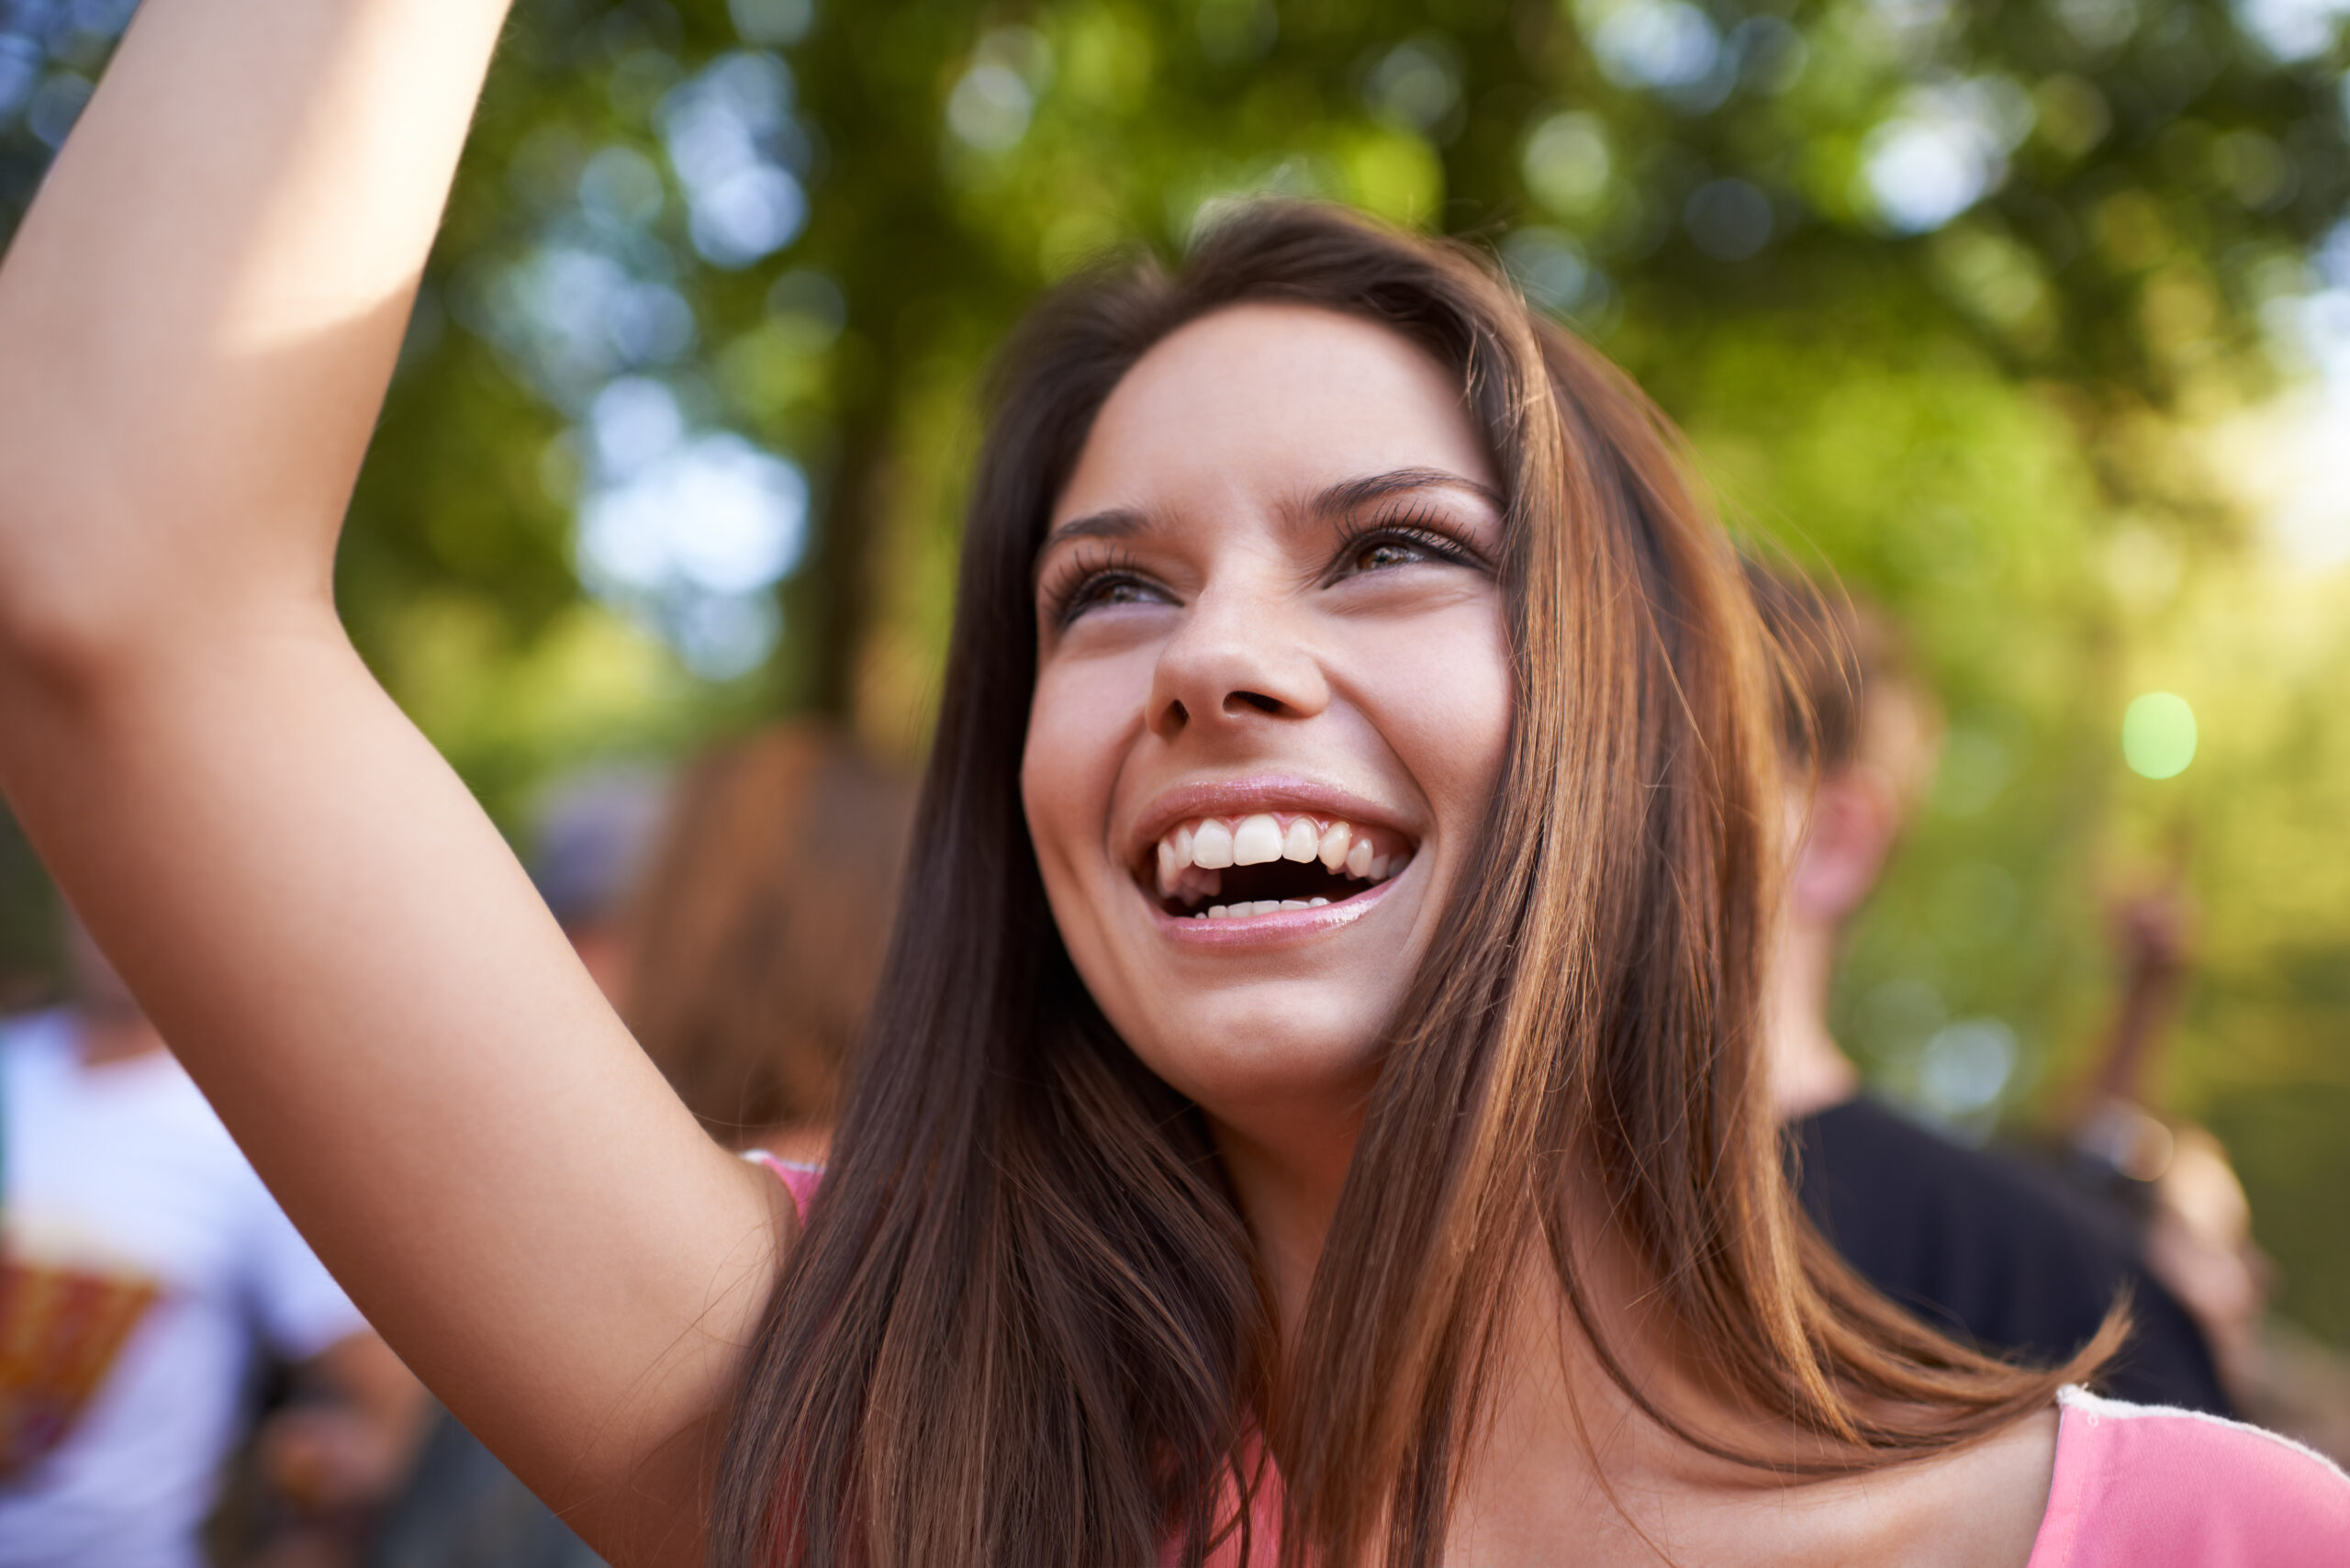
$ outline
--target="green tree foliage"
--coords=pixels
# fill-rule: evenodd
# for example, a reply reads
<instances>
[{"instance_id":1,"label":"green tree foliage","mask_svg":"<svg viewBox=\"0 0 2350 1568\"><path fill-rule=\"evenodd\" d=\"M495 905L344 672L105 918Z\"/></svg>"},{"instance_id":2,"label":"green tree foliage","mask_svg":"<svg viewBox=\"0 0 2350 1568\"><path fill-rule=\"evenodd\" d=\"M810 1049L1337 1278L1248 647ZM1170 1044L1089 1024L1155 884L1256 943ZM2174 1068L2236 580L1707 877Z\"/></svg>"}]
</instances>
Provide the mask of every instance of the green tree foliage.
<instances>
[{"instance_id":1,"label":"green tree foliage","mask_svg":"<svg viewBox=\"0 0 2350 1568\"><path fill-rule=\"evenodd\" d=\"M2319 1192L2350 1182L2338 1110L2350 1088L2350 888L2339 839L2350 808L2350 729L2337 716L2350 605L2343 574L2280 558L2240 482L2269 451L2237 414L2276 389L2274 343L2327 294L2323 261L2350 190L2334 0L1103 0L845 6L823 0L522 0L491 87L352 521L341 581L353 631L389 686L509 821L550 771L611 752L655 753L777 709L829 711L901 755L918 753L937 685L960 504L988 353L1035 294L1108 246L1179 247L1222 203L1259 191L1329 196L1495 250L1528 290L1625 363L1686 430L1732 521L1896 610L1948 716L1937 778L1904 858L1858 934L1837 1011L1844 1036L1892 1089L1980 1126L2077 1068L2110 993L2100 906L2116 890L2180 866L2205 909L2204 976L2160 1090L2234 1136L2304 1318L2350 1338L2350 1257L2319 1238ZM21 206L123 20L111 0L0 0L0 223ZM2129 699L2156 687L2188 698L2206 733L2196 765L2158 782L2122 768L2118 727Z\"/></svg>"}]
</instances>

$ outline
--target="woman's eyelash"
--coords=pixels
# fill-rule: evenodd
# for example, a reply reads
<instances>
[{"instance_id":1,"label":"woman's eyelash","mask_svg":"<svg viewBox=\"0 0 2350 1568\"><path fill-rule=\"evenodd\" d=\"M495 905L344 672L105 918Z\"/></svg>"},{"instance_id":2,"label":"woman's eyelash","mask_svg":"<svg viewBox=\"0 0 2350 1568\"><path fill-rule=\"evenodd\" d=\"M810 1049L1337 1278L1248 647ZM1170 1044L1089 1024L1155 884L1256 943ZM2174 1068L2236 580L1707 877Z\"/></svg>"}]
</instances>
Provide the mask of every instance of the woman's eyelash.
<instances>
[{"instance_id":1,"label":"woman's eyelash","mask_svg":"<svg viewBox=\"0 0 2350 1568\"><path fill-rule=\"evenodd\" d=\"M1439 522L1434 513L1416 510L1349 521L1343 527L1334 559L1334 567L1343 568L1370 545L1391 541L1423 551L1449 564L1483 567L1486 564L1481 553Z\"/></svg>"},{"instance_id":2,"label":"woman's eyelash","mask_svg":"<svg viewBox=\"0 0 2350 1568\"><path fill-rule=\"evenodd\" d=\"M1121 548L1113 548L1072 554L1049 576L1043 588L1044 608L1048 618L1055 625L1065 626L1091 601L1096 590L1121 582L1149 584L1133 555Z\"/></svg>"}]
</instances>

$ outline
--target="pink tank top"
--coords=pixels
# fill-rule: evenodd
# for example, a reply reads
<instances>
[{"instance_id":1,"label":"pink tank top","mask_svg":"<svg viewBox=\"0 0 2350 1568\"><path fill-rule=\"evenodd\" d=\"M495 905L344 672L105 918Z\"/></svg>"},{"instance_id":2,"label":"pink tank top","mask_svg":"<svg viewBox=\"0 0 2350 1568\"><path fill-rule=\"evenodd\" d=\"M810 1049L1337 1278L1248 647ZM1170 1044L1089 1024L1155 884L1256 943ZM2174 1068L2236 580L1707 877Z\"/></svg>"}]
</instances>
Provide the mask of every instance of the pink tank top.
<instances>
[{"instance_id":1,"label":"pink tank top","mask_svg":"<svg viewBox=\"0 0 2350 1568\"><path fill-rule=\"evenodd\" d=\"M823 1174L823 1166L786 1160L763 1149L745 1150L744 1158L767 1168L780 1179L791 1195L797 1212L803 1225L807 1219L809 1207Z\"/></svg>"},{"instance_id":2,"label":"pink tank top","mask_svg":"<svg viewBox=\"0 0 2350 1568\"><path fill-rule=\"evenodd\" d=\"M2350 1477L2311 1450L2257 1428L2193 1412L2131 1405L2068 1386L2059 1394L2060 1423L2049 1502L2026 1568L2350 1568ZM803 1218L822 1170L755 1152L788 1186ZM1270 1563L1279 1505L1260 1489L1254 1528L1257 1563ZM1236 1544L1213 1557L1211 1568L1241 1568Z\"/></svg>"},{"instance_id":3,"label":"pink tank top","mask_svg":"<svg viewBox=\"0 0 2350 1568\"><path fill-rule=\"evenodd\" d=\"M2060 1393L2060 1426L2051 1497L2027 1568L2350 1568L2350 1479L2325 1459L2290 1440L2251 1427L2185 1410L2130 1405L2070 1386Z\"/></svg>"}]
</instances>

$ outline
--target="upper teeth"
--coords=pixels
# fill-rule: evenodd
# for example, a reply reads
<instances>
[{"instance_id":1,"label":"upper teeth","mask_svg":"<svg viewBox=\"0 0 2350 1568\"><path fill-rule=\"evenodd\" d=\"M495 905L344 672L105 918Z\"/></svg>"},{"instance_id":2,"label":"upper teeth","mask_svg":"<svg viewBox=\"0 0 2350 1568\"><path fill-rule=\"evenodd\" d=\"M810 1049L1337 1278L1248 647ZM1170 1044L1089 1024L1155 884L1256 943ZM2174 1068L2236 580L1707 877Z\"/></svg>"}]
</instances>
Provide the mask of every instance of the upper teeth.
<instances>
[{"instance_id":1,"label":"upper teeth","mask_svg":"<svg viewBox=\"0 0 2350 1568\"><path fill-rule=\"evenodd\" d=\"M1162 896L1172 897L1181 892L1201 897L1217 890L1220 878L1197 874L1281 860L1303 863L1319 860L1328 872L1376 883L1400 872L1410 857L1408 846L1388 840L1382 830L1301 814L1282 818L1272 813L1257 813L1236 819L1207 817L1180 824L1160 839L1156 851L1158 889Z\"/></svg>"}]
</instances>

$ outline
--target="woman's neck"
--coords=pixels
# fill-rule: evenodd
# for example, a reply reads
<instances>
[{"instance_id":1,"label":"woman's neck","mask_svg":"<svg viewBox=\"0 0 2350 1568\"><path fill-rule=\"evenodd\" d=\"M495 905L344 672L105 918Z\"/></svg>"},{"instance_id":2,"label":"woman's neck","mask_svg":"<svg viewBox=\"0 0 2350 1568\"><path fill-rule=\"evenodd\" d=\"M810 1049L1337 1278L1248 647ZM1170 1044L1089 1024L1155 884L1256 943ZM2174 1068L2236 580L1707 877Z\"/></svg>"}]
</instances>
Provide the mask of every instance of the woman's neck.
<instances>
[{"instance_id":1,"label":"woman's neck","mask_svg":"<svg viewBox=\"0 0 2350 1568\"><path fill-rule=\"evenodd\" d=\"M1606 1357L1578 1322L1551 1255L1538 1240L1524 1258L1496 1355L1489 1369L1483 1435L1468 1458L1453 1514L1447 1561L1520 1564L1555 1561L1559 1540L1620 1542L1628 1560L1645 1551L1642 1538L1663 1499L1738 1498L1765 1473L1710 1457L1672 1435L1606 1368L1610 1356L1634 1390L1690 1429L1787 1461L1803 1457L1792 1431L1744 1411L1709 1382L1638 1259L1595 1192L1570 1204L1571 1256ZM1284 1350L1291 1351L1351 1161L1358 1127L1332 1121L1323 1137L1292 1125L1278 1136L1215 1125L1219 1148L1274 1299Z\"/></svg>"},{"instance_id":2,"label":"woman's neck","mask_svg":"<svg viewBox=\"0 0 2350 1568\"><path fill-rule=\"evenodd\" d=\"M1251 1132L1211 1117L1221 1159L1258 1252L1259 1264L1270 1289L1284 1344L1292 1342L1355 1151L1360 1127L1360 1114L1293 1120L1277 1127Z\"/></svg>"},{"instance_id":3,"label":"woman's neck","mask_svg":"<svg viewBox=\"0 0 2350 1568\"><path fill-rule=\"evenodd\" d=\"M2051 1411L1948 1454L1801 1487L1802 1506L1790 1506L1789 1471L1827 1456L1818 1441L1751 1407L1725 1384L1716 1361L1673 1317L1664 1295L1591 1183L1565 1204L1569 1266L1581 1284L1597 1343L1572 1311L1557 1261L1539 1238L1521 1260L1495 1354L1485 1370L1486 1402L1451 1505L1443 1562L1493 1568L1536 1568L1558 1562L1567 1542L1576 1561L1599 1565L1686 1562L1788 1568L1826 1561L1896 1561L1953 1568L2020 1568L2029 1555L2044 1500L2056 1427ZM1291 1350L1351 1160L1360 1124L1329 1121L1247 1132L1215 1122L1216 1138L1278 1310L1284 1350ZM1760 1465L1716 1457L1680 1439L1642 1403L1714 1445L1758 1457Z\"/></svg>"}]
</instances>

